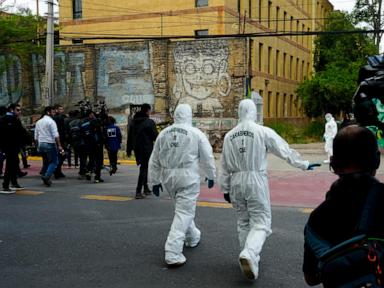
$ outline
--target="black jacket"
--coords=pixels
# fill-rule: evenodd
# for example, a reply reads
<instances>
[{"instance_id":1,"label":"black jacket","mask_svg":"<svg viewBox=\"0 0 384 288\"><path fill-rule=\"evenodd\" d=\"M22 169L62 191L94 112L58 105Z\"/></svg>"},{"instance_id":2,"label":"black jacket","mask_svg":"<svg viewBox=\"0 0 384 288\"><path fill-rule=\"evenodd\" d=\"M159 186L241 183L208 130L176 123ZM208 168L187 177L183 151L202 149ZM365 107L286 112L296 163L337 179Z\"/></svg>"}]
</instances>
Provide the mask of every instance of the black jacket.
<instances>
[{"instance_id":1,"label":"black jacket","mask_svg":"<svg viewBox=\"0 0 384 288\"><path fill-rule=\"evenodd\" d=\"M373 185L379 185L380 192L377 197L374 207L370 207L370 219L374 219L368 223L367 234L384 237L384 184L379 182L372 176L365 174L349 174L341 177L333 183L330 190L326 196L326 200L317 207L311 214L308 221L306 230L310 229L316 236L325 241L330 248L359 234L357 230L361 217L363 208L366 202L367 195ZM303 270L305 274L314 275L318 272L318 260L315 256L315 254L306 243L304 249L304 257ZM308 238L311 237L311 233L305 233L305 243L313 240Z\"/></svg>"},{"instance_id":2,"label":"black jacket","mask_svg":"<svg viewBox=\"0 0 384 288\"><path fill-rule=\"evenodd\" d=\"M16 116L6 115L0 118L0 149L5 152L10 150L14 151L19 149L26 144L27 140L27 133L20 120Z\"/></svg>"},{"instance_id":3,"label":"black jacket","mask_svg":"<svg viewBox=\"0 0 384 288\"><path fill-rule=\"evenodd\" d=\"M156 139L158 134L155 122L151 119L146 114L141 112L137 112L129 126L128 136L127 143L127 154L129 155L134 151L136 159L137 165L139 165L142 163L148 162L153 149L154 142Z\"/></svg>"}]
</instances>

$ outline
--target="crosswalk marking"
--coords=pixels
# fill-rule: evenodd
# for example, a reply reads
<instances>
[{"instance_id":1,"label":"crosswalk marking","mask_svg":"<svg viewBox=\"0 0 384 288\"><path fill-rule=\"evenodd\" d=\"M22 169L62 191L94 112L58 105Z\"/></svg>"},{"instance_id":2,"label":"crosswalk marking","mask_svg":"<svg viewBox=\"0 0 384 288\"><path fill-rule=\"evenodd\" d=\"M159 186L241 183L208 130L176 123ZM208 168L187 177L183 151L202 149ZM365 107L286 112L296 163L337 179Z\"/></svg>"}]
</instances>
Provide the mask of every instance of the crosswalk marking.
<instances>
[{"instance_id":1,"label":"crosswalk marking","mask_svg":"<svg viewBox=\"0 0 384 288\"><path fill-rule=\"evenodd\" d=\"M81 199L93 200L108 201L121 201L119 202L129 201L133 199L133 197L121 196L100 195L83 195L82 194Z\"/></svg>"},{"instance_id":2,"label":"crosswalk marking","mask_svg":"<svg viewBox=\"0 0 384 288\"><path fill-rule=\"evenodd\" d=\"M309 214L315 209L311 208L304 208L300 210L302 211L301 212L305 214Z\"/></svg>"},{"instance_id":3,"label":"crosswalk marking","mask_svg":"<svg viewBox=\"0 0 384 288\"><path fill-rule=\"evenodd\" d=\"M27 196L35 196L40 195L45 193L43 192L38 191L26 190L19 190L14 194L18 195Z\"/></svg>"},{"instance_id":4,"label":"crosswalk marking","mask_svg":"<svg viewBox=\"0 0 384 288\"><path fill-rule=\"evenodd\" d=\"M223 208L232 208L232 205L228 203L211 202L197 202L197 206L202 207L206 207Z\"/></svg>"}]
</instances>

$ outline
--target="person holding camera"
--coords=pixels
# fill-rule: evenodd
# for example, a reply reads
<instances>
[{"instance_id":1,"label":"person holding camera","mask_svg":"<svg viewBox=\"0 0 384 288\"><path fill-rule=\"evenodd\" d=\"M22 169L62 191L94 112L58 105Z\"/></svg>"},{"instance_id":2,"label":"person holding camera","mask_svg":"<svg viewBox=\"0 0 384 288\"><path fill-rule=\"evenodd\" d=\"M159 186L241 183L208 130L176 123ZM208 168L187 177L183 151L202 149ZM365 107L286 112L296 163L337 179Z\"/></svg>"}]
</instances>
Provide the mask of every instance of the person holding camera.
<instances>
[{"instance_id":1,"label":"person holding camera","mask_svg":"<svg viewBox=\"0 0 384 288\"><path fill-rule=\"evenodd\" d=\"M360 260L355 257L357 254L344 257L346 261L341 261L331 269L324 270L325 266L320 265L324 254L342 243L364 233L369 237L384 238L384 184L380 183L375 177L376 172L380 164L380 155L376 137L369 129L355 125L351 125L339 130L333 142L333 155L330 159L330 168L340 178L332 184L324 202L319 205L310 215L304 231L304 256L303 269L305 280L311 286L323 283L324 287L384 287L382 286L366 286L355 281L364 272L359 263L366 261L367 257ZM383 267L383 255L376 255L373 248L373 258L377 258L377 267ZM358 269L354 268L348 271L347 266L353 263L357 264ZM331 276L336 268L341 270L339 274Z\"/></svg>"}]
</instances>

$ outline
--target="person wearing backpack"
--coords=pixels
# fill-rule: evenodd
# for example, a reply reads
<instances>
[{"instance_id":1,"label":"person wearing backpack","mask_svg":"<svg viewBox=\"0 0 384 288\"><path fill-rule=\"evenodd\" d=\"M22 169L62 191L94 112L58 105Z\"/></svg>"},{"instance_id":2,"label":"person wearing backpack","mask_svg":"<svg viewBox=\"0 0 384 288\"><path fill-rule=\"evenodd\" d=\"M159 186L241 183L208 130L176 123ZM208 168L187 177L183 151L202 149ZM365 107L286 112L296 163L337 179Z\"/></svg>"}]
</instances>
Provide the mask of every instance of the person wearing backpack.
<instances>
[{"instance_id":1,"label":"person wearing backpack","mask_svg":"<svg viewBox=\"0 0 384 288\"><path fill-rule=\"evenodd\" d=\"M379 239L384 237L384 185L375 178L376 171L380 164L380 155L376 138L372 132L366 128L355 125L350 125L340 130L333 141L333 155L330 160L330 168L340 178L332 184L324 202L319 205L310 215L304 231L304 255L303 270L306 283L312 286L322 283L324 287L383 287L381 271L384 259L383 242ZM373 240L375 242L374 246L370 245Z\"/></svg>"}]
</instances>

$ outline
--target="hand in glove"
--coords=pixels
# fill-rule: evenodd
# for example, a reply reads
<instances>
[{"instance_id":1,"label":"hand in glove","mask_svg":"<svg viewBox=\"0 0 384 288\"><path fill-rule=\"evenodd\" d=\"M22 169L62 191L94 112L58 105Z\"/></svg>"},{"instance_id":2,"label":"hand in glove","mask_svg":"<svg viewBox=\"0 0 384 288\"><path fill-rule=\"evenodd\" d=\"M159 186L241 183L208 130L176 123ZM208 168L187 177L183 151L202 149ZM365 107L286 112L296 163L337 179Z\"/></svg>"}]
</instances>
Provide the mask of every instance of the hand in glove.
<instances>
[{"instance_id":1,"label":"hand in glove","mask_svg":"<svg viewBox=\"0 0 384 288\"><path fill-rule=\"evenodd\" d=\"M153 185L152 190L153 194L158 197L159 197L160 193L160 190L163 191L162 186L163 185L159 184L157 185Z\"/></svg>"},{"instance_id":2,"label":"hand in glove","mask_svg":"<svg viewBox=\"0 0 384 288\"><path fill-rule=\"evenodd\" d=\"M229 203L231 203L231 201L229 193L225 193L224 195L224 199Z\"/></svg>"},{"instance_id":3,"label":"hand in glove","mask_svg":"<svg viewBox=\"0 0 384 288\"><path fill-rule=\"evenodd\" d=\"M308 166L307 170L314 170L315 167L319 167L322 165L319 163L310 163Z\"/></svg>"},{"instance_id":4,"label":"hand in glove","mask_svg":"<svg viewBox=\"0 0 384 288\"><path fill-rule=\"evenodd\" d=\"M205 177L205 181L208 181L208 188L211 189L214 185L214 180L213 180L206 178Z\"/></svg>"}]
</instances>

